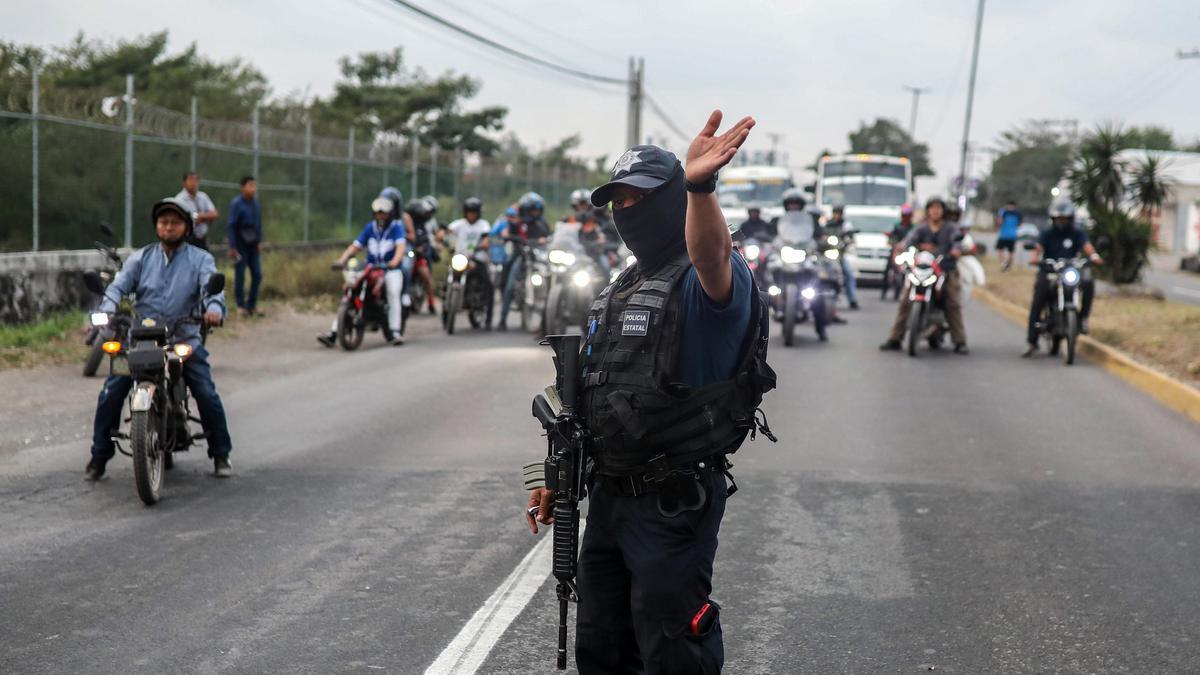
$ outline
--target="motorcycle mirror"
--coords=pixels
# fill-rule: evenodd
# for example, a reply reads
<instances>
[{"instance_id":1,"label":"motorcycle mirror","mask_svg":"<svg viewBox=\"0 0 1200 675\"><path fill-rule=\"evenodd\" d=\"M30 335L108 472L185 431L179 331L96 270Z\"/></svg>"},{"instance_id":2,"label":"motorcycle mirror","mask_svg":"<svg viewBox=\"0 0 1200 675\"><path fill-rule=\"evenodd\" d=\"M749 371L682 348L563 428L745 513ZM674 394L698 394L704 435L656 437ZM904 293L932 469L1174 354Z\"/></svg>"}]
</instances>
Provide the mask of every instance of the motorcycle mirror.
<instances>
[{"instance_id":1,"label":"motorcycle mirror","mask_svg":"<svg viewBox=\"0 0 1200 675\"><path fill-rule=\"evenodd\" d=\"M102 233L109 237L114 237L115 235L113 228L106 222L102 221L99 225L99 229L100 229Z\"/></svg>"},{"instance_id":2,"label":"motorcycle mirror","mask_svg":"<svg viewBox=\"0 0 1200 675\"><path fill-rule=\"evenodd\" d=\"M219 271L211 275L206 285L206 290L209 296L216 295L222 292L225 286L225 275Z\"/></svg>"},{"instance_id":3,"label":"motorcycle mirror","mask_svg":"<svg viewBox=\"0 0 1200 675\"><path fill-rule=\"evenodd\" d=\"M94 271L88 271L83 274L83 282L86 288L97 295L102 295L104 292L104 285L98 273Z\"/></svg>"}]
</instances>

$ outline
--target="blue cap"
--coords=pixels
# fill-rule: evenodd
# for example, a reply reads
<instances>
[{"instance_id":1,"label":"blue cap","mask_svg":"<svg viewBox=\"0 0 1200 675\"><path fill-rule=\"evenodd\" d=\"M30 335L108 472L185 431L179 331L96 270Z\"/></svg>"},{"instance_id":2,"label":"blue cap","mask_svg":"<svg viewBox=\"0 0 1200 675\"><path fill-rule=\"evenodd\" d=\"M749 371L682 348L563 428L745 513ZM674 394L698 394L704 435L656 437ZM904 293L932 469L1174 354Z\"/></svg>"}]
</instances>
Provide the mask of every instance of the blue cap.
<instances>
[{"instance_id":1,"label":"blue cap","mask_svg":"<svg viewBox=\"0 0 1200 675\"><path fill-rule=\"evenodd\" d=\"M614 189L618 185L625 185L646 190L653 190L667 182L681 165L677 157L672 153L660 147L652 145L638 145L629 149L618 158L613 167L610 181L594 190L591 196L592 203L596 206L603 206L611 202Z\"/></svg>"}]
</instances>

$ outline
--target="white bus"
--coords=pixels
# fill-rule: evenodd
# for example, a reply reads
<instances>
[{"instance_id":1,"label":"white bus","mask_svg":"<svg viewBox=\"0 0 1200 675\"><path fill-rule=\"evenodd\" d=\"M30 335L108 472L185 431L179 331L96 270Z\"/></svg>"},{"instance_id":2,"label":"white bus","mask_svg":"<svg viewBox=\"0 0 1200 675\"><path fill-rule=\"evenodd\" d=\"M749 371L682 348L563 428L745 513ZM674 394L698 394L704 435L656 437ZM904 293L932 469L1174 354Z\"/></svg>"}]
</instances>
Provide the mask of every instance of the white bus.
<instances>
[{"instance_id":1,"label":"white bus","mask_svg":"<svg viewBox=\"0 0 1200 675\"><path fill-rule=\"evenodd\" d=\"M717 189L718 199L726 220L731 227L736 227L747 219L749 207L758 207L761 211L761 217L768 221L782 214L782 204L781 199L783 192L794 185L791 171L785 167L771 166L739 166L725 168L720 173Z\"/></svg>"},{"instance_id":2,"label":"white bus","mask_svg":"<svg viewBox=\"0 0 1200 675\"><path fill-rule=\"evenodd\" d=\"M824 215L829 216L834 205L840 204L845 207L845 217L856 228L855 247L847 258L860 279L881 281L890 251L886 233L899 219L901 207L912 201L912 186L911 165L907 158L870 154L824 155L818 163L815 197Z\"/></svg>"}]
</instances>

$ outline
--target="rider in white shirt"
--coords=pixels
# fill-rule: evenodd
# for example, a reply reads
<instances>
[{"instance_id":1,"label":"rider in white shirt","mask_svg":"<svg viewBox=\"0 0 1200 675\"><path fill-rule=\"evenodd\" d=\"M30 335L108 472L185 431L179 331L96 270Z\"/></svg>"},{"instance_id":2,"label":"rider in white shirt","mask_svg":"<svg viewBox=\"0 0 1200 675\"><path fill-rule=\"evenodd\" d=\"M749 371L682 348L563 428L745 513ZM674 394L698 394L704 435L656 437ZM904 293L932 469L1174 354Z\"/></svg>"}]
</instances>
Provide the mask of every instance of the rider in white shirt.
<instances>
[{"instance_id":1,"label":"rider in white shirt","mask_svg":"<svg viewBox=\"0 0 1200 675\"><path fill-rule=\"evenodd\" d=\"M482 207L482 201L475 197L468 197L463 202L463 217L450 223L447 227L452 240L451 244L455 253L461 253L469 256L479 245L482 239L488 236L491 228L489 222L481 217Z\"/></svg>"}]
</instances>

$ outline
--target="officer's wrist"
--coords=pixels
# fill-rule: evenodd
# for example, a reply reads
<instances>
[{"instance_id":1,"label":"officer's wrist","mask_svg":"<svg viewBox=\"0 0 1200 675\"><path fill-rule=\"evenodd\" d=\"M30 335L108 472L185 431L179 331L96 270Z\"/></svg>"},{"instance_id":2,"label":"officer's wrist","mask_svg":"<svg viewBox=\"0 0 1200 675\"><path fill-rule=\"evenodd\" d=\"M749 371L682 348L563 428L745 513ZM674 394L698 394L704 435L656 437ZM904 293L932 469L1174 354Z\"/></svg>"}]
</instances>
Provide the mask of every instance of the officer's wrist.
<instances>
[{"instance_id":1,"label":"officer's wrist","mask_svg":"<svg viewBox=\"0 0 1200 675\"><path fill-rule=\"evenodd\" d=\"M702 194L711 194L715 192L719 172L715 172L706 180L698 183L694 183L690 181L685 181L685 187L688 192Z\"/></svg>"}]
</instances>

